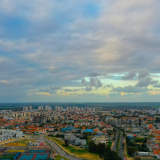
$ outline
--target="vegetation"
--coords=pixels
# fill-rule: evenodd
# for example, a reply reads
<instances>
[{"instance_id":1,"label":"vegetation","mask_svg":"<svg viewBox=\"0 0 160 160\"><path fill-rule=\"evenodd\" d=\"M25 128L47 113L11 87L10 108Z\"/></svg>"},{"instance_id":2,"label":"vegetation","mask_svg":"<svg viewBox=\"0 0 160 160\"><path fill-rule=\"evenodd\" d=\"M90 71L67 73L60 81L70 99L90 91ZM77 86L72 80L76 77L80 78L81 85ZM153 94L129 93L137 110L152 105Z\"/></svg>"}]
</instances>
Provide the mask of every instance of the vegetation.
<instances>
[{"instance_id":1,"label":"vegetation","mask_svg":"<svg viewBox=\"0 0 160 160\"><path fill-rule=\"evenodd\" d=\"M147 138L137 138L136 137L135 142L146 143L147 143Z\"/></svg>"},{"instance_id":2,"label":"vegetation","mask_svg":"<svg viewBox=\"0 0 160 160\"><path fill-rule=\"evenodd\" d=\"M156 123L160 122L160 117L156 117L156 122L155 120Z\"/></svg>"},{"instance_id":3,"label":"vegetation","mask_svg":"<svg viewBox=\"0 0 160 160\"><path fill-rule=\"evenodd\" d=\"M63 160L70 160L68 159L67 159L59 155L58 155L54 158L57 160L65 159Z\"/></svg>"},{"instance_id":4,"label":"vegetation","mask_svg":"<svg viewBox=\"0 0 160 160\"><path fill-rule=\"evenodd\" d=\"M85 149L74 146L67 145L69 146L67 147L66 147L64 142L54 137L50 138L52 137L48 137L49 139L54 141L55 142L66 152L71 155L78 157L78 158L92 160L90 159L94 160L98 160L100 159L99 154L94 153L90 153L88 149L87 148Z\"/></svg>"},{"instance_id":5,"label":"vegetation","mask_svg":"<svg viewBox=\"0 0 160 160\"><path fill-rule=\"evenodd\" d=\"M65 146L68 147L69 143L67 139L65 141Z\"/></svg>"},{"instance_id":6,"label":"vegetation","mask_svg":"<svg viewBox=\"0 0 160 160\"><path fill-rule=\"evenodd\" d=\"M0 159L13 159L15 155L16 154L6 154Z\"/></svg>"},{"instance_id":7,"label":"vegetation","mask_svg":"<svg viewBox=\"0 0 160 160\"><path fill-rule=\"evenodd\" d=\"M121 159L115 151L111 151L110 146L107 146L106 148L105 144L99 143L97 146L94 142L90 141L92 142L89 142L89 147L88 147L90 152L99 154L102 159L102 156L104 160L109 160L107 159L114 160L121 160Z\"/></svg>"},{"instance_id":8,"label":"vegetation","mask_svg":"<svg viewBox=\"0 0 160 160\"><path fill-rule=\"evenodd\" d=\"M122 160L121 157L118 156L117 152L113 151L111 151L111 150L108 146L105 151L103 156L104 158L104 160Z\"/></svg>"},{"instance_id":9,"label":"vegetation","mask_svg":"<svg viewBox=\"0 0 160 160\"><path fill-rule=\"evenodd\" d=\"M10 147L19 146L23 146L21 147L27 146L27 145L30 141L35 142L35 139L22 139L24 140L19 140L15 142L12 142L5 144Z\"/></svg>"},{"instance_id":10,"label":"vegetation","mask_svg":"<svg viewBox=\"0 0 160 160\"><path fill-rule=\"evenodd\" d=\"M119 151L119 148L121 136L120 132L118 132L118 137L117 142L118 142L116 147L116 151Z\"/></svg>"},{"instance_id":11,"label":"vegetation","mask_svg":"<svg viewBox=\"0 0 160 160\"><path fill-rule=\"evenodd\" d=\"M141 138L137 138L134 140L135 139L131 140L127 137L126 137L127 151L129 156L133 156L133 155L136 151L140 151L145 152L149 151L149 150L146 145L145 142L146 144L147 140L148 139L144 138L139 139ZM141 142L142 144L141 145L135 142Z\"/></svg>"}]
</instances>

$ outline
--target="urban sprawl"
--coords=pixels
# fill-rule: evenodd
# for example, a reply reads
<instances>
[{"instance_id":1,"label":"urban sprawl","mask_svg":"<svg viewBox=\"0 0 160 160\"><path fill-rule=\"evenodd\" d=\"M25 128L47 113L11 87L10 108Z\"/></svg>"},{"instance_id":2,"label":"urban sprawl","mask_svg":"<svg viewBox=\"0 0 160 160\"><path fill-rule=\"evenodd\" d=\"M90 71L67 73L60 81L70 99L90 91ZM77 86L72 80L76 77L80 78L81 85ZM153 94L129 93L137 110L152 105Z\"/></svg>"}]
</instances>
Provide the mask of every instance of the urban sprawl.
<instances>
[{"instance_id":1,"label":"urban sprawl","mask_svg":"<svg viewBox=\"0 0 160 160\"><path fill-rule=\"evenodd\" d=\"M160 159L160 107L154 107L149 108L141 107L88 107L66 106L68 107L57 106L51 107L48 105L44 106L39 106L35 109L30 106L25 106L22 111L4 110L0 110L0 159L13 160L45 160L49 159L64 160L83 160L87 159L98 160L107 160L111 159L116 160L135 160Z\"/></svg>"}]
</instances>

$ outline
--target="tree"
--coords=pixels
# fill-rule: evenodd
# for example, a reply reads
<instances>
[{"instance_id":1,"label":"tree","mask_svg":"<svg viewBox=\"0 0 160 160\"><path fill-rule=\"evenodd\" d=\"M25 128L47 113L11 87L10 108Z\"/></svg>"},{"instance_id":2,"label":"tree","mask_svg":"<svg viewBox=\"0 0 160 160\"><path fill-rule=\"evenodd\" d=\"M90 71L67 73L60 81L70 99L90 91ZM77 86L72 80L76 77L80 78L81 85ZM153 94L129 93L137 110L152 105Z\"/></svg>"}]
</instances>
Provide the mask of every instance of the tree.
<instances>
[{"instance_id":1,"label":"tree","mask_svg":"<svg viewBox=\"0 0 160 160\"><path fill-rule=\"evenodd\" d=\"M137 151L139 151L137 147L129 146L128 145L127 151L130 156L131 156Z\"/></svg>"},{"instance_id":2,"label":"tree","mask_svg":"<svg viewBox=\"0 0 160 160\"><path fill-rule=\"evenodd\" d=\"M119 157L117 153L114 151L109 150L105 152L104 155L104 160L122 160L121 157Z\"/></svg>"},{"instance_id":3,"label":"tree","mask_svg":"<svg viewBox=\"0 0 160 160\"><path fill-rule=\"evenodd\" d=\"M69 143L67 139L65 141L65 146L68 147Z\"/></svg>"},{"instance_id":4,"label":"tree","mask_svg":"<svg viewBox=\"0 0 160 160\"><path fill-rule=\"evenodd\" d=\"M143 143L147 143L147 138L144 138Z\"/></svg>"},{"instance_id":5,"label":"tree","mask_svg":"<svg viewBox=\"0 0 160 160\"><path fill-rule=\"evenodd\" d=\"M124 150L124 144L125 146L124 142L122 145L122 146Z\"/></svg>"},{"instance_id":6,"label":"tree","mask_svg":"<svg viewBox=\"0 0 160 160\"><path fill-rule=\"evenodd\" d=\"M39 126L40 127L42 127L46 124L41 123Z\"/></svg>"},{"instance_id":7,"label":"tree","mask_svg":"<svg viewBox=\"0 0 160 160\"><path fill-rule=\"evenodd\" d=\"M160 117L156 117L156 122L160 122Z\"/></svg>"},{"instance_id":8,"label":"tree","mask_svg":"<svg viewBox=\"0 0 160 160\"><path fill-rule=\"evenodd\" d=\"M96 151L97 145L92 141L90 141L88 145L88 148L90 152L95 153L96 153Z\"/></svg>"},{"instance_id":9,"label":"tree","mask_svg":"<svg viewBox=\"0 0 160 160\"><path fill-rule=\"evenodd\" d=\"M97 149L96 150L98 154L103 154L105 151L105 144L104 143L100 143L97 145Z\"/></svg>"}]
</instances>

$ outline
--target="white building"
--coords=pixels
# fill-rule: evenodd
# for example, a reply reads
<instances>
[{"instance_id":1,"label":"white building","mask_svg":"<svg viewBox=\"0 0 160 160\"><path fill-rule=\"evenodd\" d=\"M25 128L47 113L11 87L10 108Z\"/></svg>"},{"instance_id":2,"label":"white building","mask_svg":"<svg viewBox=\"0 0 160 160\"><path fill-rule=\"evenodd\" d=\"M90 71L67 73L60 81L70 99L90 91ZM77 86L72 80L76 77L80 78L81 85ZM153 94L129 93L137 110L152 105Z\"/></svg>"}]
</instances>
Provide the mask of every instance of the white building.
<instances>
[{"instance_id":1,"label":"white building","mask_svg":"<svg viewBox=\"0 0 160 160\"><path fill-rule=\"evenodd\" d=\"M71 107L67 107L67 111L71 111L72 110Z\"/></svg>"},{"instance_id":2,"label":"white building","mask_svg":"<svg viewBox=\"0 0 160 160\"><path fill-rule=\"evenodd\" d=\"M63 107L59 106L55 106L55 111L63 111Z\"/></svg>"},{"instance_id":3,"label":"white building","mask_svg":"<svg viewBox=\"0 0 160 160\"><path fill-rule=\"evenodd\" d=\"M160 108L158 108L158 114L160 114Z\"/></svg>"},{"instance_id":4,"label":"white building","mask_svg":"<svg viewBox=\"0 0 160 160\"><path fill-rule=\"evenodd\" d=\"M77 106L73 106L73 111L78 111L78 107Z\"/></svg>"},{"instance_id":5,"label":"white building","mask_svg":"<svg viewBox=\"0 0 160 160\"><path fill-rule=\"evenodd\" d=\"M79 110L83 112L84 109L83 108L79 108Z\"/></svg>"},{"instance_id":6,"label":"white building","mask_svg":"<svg viewBox=\"0 0 160 160\"><path fill-rule=\"evenodd\" d=\"M23 132L21 131L12 130L0 129L0 142L1 142L5 140L7 140L11 138L22 138L23 136Z\"/></svg>"},{"instance_id":7,"label":"white building","mask_svg":"<svg viewBox=\"0 0 160 160\"><path fill-rule=\"evenodd\" d=\"M28 110L32 110L32 106L28 106Z\"/></svg>"},{"instance_id":8,"label":"white building","mask_svg":"<svg viewBox=\"0 0 160 160\"><path fill-rule=\"evenodd\" d=\"M43 110L43 106L38 106L38 110Z\"/></svg>"},{"instance_id":9,"label":"white building","mask_svg":"<svg viewBox=\"0 0 160 160\"><path fill-rule=\"evenodd\" d=\"M28 111L28 107L23 107L23 111Z\"/></svg>"}]
</instances>

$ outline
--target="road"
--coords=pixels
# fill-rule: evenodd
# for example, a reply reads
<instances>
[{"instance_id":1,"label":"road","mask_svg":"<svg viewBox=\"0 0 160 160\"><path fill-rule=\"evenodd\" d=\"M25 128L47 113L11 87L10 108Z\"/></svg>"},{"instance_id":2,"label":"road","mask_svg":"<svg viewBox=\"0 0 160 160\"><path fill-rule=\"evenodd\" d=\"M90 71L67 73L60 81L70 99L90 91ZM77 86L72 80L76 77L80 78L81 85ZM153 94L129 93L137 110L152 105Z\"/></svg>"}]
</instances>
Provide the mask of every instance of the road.
<instances>
[{"instance_id":1,"label":"road","mask_svg":"<svg viewBox=\"0 0 160 160\"><path fill-rule=\"evenodd\" d=\"M123 155L123 145L122 147L123 141L123 132L122 131L120 132L121 136L119 148L119 156L123 159L121 160L125 160L125 159Z\"/></svg>"},{"instance_id":2,"label":"road","mask_svg":"<svg viewBox=\"0 0 160 160\"><path fill-rule=\"evenodd\" d=\"M39 137L39 138L44 140L45 141L49 144L50 144L50 145L55 152L63 157L68 159L71 160L85 160L83 159L82 159L75 157L71 155L70 155L64 151L53 141L49 140L44 137L40 136L42 137Z\"/></svg>"},{"instance_id":3,"label":"road","mask_svg":"<svg viewBox=\"0 0 160 160\"><path fill-rule=\"evenodd\" d=\"M123 146L122 148L123 140L123 133L124 132L120 131L121 136L119 147L119 154L118 152L119 156L123 159L121 160L125 160L124 156L123 155ZM116 136L114 144L111 150L113 151L117 151L116 150L117 143L119 143L118 139L117 141L118 137L118 132L119 130L118 129L112 126L115 130L116 129Z\"/></svg>"},{"instance_id":4,"label":"road","mask_svg":"<svg viewBox=\"0 0 160 160\"><path fill-rule=\"evenodd\" d=\"M112 151L116 151L116 147L118 142L117 138L118 140L118 129L116 132L116 135L113 147L111 149Z\"/></svg>"}]
</instances>

